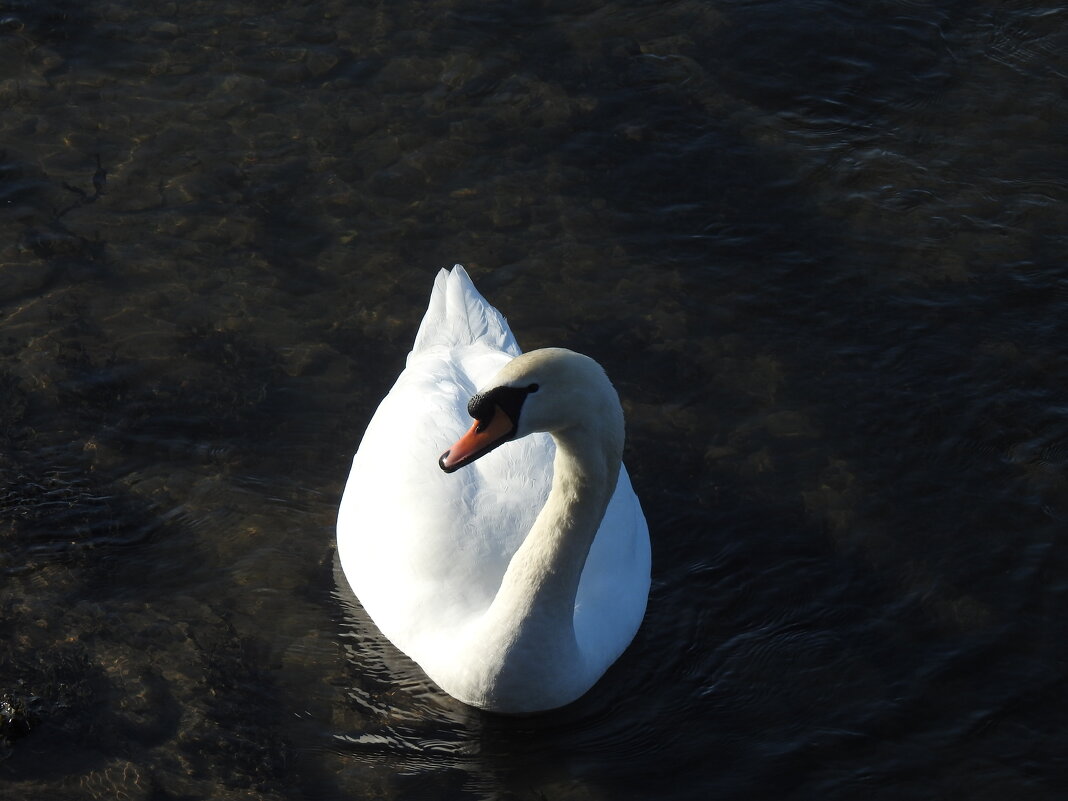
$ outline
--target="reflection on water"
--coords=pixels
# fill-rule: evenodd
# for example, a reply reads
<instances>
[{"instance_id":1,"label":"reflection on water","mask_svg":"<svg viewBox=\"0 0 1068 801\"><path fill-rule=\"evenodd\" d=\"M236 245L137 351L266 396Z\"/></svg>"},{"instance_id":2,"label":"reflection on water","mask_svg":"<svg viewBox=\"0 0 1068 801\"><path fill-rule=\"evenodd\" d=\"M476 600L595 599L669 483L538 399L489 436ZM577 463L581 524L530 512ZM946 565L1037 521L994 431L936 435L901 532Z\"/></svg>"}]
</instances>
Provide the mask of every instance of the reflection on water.
<instances>
[{"instance_id":1,"label":"reflection on water","mask_svg":"<svg viewBox=\"0 0 1068 801\"><path fill-rule=\"evenodd\" d=\"M0 777L20 798L909 798L1053 798L1063 784L1066 566L1061 534L1068 513L1065 318L1064 7L997 3L515 3L187 2L159 7L119 0L84 5L47 0L0 4L0 215L8 234L0 244ZM335 508L361 430L401 367L438 267L462 261L526 347L567 345L601 360L621 392L628 420L628 465L654 534L654 586L646 621L634 644L588 696L564 710L525 720L482 715L441 696L334 587L332 545Z\"/></svg>"}]
</instances>

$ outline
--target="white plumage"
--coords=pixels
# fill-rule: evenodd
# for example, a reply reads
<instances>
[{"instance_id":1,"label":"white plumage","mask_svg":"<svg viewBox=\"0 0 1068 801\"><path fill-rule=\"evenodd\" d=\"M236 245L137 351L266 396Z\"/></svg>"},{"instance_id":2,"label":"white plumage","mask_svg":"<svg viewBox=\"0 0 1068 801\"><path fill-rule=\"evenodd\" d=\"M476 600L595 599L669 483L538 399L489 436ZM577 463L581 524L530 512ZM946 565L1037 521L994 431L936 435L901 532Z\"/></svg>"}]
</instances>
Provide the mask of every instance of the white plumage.
<instances>
[{"instance_id":1,"label":"white plumage","mask_svg":"<svg viewBox=\"0 0 1068 801\"><path fill-rule=\"evenodd\" d=\"M630 643L643 617L650 581L650 552L647 525L620 458L623 433L619 401L600 367L586 357L558 348L522 354L504 318L479 294L461 266L438 273L427 310L403 372L372 418L354 460L339 511L337 537L340 562L351 587L380 631L423 668L442 689L467 704L502 712L530 712L561 706L584 694ZM459 460L463 432L472 425L467 402L480 391L495 399L495 388L517 402L514 439ZM437 459L454 441L453 464L444 472ZM487 403L499 411L498 423L511 422L499 405ZM464 440L487 436L471 431Z\"/></svg>"}]
</instances>

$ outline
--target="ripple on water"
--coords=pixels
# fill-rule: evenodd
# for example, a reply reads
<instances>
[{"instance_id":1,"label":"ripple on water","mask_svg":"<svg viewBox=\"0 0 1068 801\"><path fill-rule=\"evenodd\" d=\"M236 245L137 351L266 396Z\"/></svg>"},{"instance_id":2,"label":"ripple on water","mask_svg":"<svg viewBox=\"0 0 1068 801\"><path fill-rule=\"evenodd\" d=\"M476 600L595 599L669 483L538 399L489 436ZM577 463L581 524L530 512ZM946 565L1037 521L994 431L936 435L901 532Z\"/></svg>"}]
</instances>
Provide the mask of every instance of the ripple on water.
<instances>
[{"instance_id":1,"label":"ripple on water","mask_svg":"<svg viewBox=\"0 0 1068 801\"><path fill-rule=\"evenodd\" d=\"M279 2L73 4L42 0L8 4L0 15L0 208L8 235L0 244L0 643L0 758L13 790L28 797L347 798L1057 798L1042 782L1064 763L1065 454L1065 207L1064 8L1031 4L783 3L514 4ZM400 368L436 266L461 260L511 319L524 345L568 345L601 357L628 404L629 465L654 533L654 586L647 619L634 644L587 696L568 708L527 720L484 715L445 698L363 618L330 594L332 524L349 458L374 407Z\"/></svg>"}]
</instances>

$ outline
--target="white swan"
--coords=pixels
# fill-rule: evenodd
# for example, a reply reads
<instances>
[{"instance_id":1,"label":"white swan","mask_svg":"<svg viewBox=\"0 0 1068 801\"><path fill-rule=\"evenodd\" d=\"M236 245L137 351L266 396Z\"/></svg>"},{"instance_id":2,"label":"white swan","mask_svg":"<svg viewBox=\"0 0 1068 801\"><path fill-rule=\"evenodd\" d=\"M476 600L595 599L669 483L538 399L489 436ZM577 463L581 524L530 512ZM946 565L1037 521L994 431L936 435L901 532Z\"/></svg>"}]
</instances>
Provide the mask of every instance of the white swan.
<instances>
[{"instance_id":1,"label":"white swan","mask_svg":"<svg viewBox=\"0 0 1068 801\"><path fill-rule=\"evenodd\" d=\"M559 707L586 693L630 643L644 615L650 580L650 547L646 522L621 460L624 436L622 411L615 390L596 361L568 350L552 348L522 354L504 318L479 294L461 266L438 274L427 310L403 372L372 418L354 460L339 510L336 540L342 568L357 597L383 634L410 657L447 693L467 704L497 712L526 713Z\"/></svg>"}]
</instances>

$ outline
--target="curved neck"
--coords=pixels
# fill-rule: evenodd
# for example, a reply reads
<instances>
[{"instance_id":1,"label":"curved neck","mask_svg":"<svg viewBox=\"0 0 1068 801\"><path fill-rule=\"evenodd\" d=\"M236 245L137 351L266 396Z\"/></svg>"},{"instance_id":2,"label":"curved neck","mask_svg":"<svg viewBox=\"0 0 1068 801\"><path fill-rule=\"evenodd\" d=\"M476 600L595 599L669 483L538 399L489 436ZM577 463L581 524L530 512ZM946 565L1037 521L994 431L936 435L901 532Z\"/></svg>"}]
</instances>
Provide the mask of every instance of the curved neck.
<instances>
[{"instance_id":1,"label":"curved neck","mask_svg":"<svg viewBox=\"0 0 1068 801\"><path fill-rule=\"evenodd\" d=\"M525 645L541 650L575 646L573 620L576 595L586 559L616 485L621 462L622 438L576 427L553 435L556 446L551 492L526 538L511 560L488 614L511 623L514 646L521 645L520 640L530 640Z\"/></svg>"}]
</instances>

